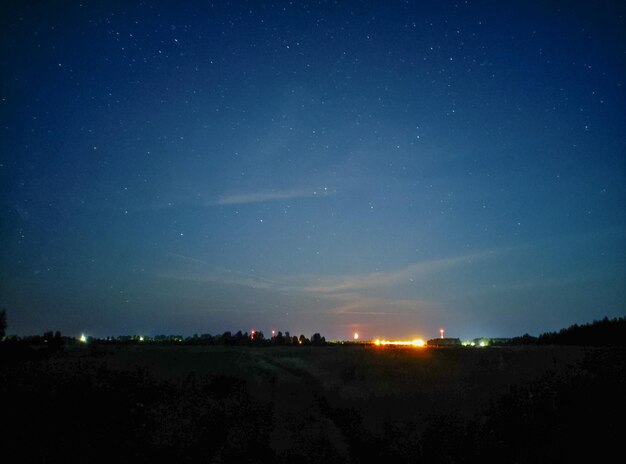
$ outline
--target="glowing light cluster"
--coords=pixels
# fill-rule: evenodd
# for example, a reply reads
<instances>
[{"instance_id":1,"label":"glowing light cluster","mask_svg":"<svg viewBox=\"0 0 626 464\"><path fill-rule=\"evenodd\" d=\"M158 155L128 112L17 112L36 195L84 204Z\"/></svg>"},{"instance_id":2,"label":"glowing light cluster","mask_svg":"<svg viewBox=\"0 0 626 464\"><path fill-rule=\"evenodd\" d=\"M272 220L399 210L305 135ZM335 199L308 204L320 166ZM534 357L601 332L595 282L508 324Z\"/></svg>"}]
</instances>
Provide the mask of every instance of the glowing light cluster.
<instances>
[{"instance_id":1,"label":"glowing light cluster","mask_svg":"<svg viewBox=\"0 0 626 464\"><path fill-rule=\"evenodd\" d=\"M425 345L424 340L420 339L409 340L405 341L401 340L392 340L394 341L376 339L373 343L377 346L385 346L389 345L394 346L405 346L424 347Z\"/></svg>"}]
</instances>

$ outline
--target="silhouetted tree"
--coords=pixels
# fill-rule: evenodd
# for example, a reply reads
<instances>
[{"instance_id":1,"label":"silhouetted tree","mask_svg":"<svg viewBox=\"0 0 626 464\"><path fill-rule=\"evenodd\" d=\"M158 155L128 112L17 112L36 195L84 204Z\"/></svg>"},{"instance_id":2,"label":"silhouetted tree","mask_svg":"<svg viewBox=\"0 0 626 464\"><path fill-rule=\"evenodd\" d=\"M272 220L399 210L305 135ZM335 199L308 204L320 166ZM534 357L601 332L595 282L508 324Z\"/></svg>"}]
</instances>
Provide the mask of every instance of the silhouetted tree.
<instances>
[{"instance_id":1,"label":"silhouetted tree","mask_svg":"<svg viewBox=\"0 0 626 464\"><path fill-rule=\"evenodd\" d=\"M285 340L284 341L284 337L281 331L279 331L276 335L273 340L274 344L279 345L283 345Z\"/></svg>"},{"instance_id":2,"label":"silhouetted tree","mask_svg":"<svg viewBox=\"0 0 626 464\"><path fill-rule=\"evenodd\" d=\"M265 337L262 331L256 331L253 337L251 337L251 343L255 345L260 345L264 344L265 338Z\"/></svg>"},{"instance_id":3,"label":"silhouetted tree","mask_svg":"<svg viewBox=\"0 0 626 464\"><path fill-rule=\"evenodd\" d=\"M2 340L6 334L7 325L6 310L7 309L4 309L0 310L0 340Z\"/></svg>"},{"instance_id":4,"label":"silhouetted tree","mask_svg":"<svg viewBox=\"0 0 626 464\"><path fill-rule=\"evenodd\" d=\"M510 340L508 344L511 345L532 345L537 344L537 337L532 336L527 333L526 332L523 336L514 337Z\"/></svg>"},{"instance_id":5,"label":"silhouetted tree","mask_svg":"<svg viewBox=\"0 0 626 464\"><path fill-rule=\"evenodd\" d=\"M44 333L42 340L47 345L49 350L54 352L59 350L63 348L63 339L59 330L53 333L53 331L48 331Z\"/></svg>"},{"instance_id":6,"label":"silhouetted tree","mask_svg":"<svg viewBox=\"0 0 626 464\"><path fill-rule=\"evenodd\" d=\"M231 344L232 336L231 332L229 331L227 331L223 333L221 337L221 343L225 345L227 345Z\"/></svg>"},{"instance_id":7,"label":"silhouetted tree","mask_svg":"<svg viewBox=\"0 0 626 464\"><path fill-rule=\"evenodd\" d=\"M311 344L319 346L325 344L325 338L320 335L319 333L316 333L312 335L311 340Z\"/></svg>"},{"instance_id":8,"label":"silhouetted tree","mask_svg":"<svg viewBox=\"0 0 626 464\"><path fill-rule=\"evenodd\" d=\"M540 335L537 340L537 344L548 345L580 345L603 346L622 346L626 345L626 318L617 318L610 320L606 316L602 320L582 325L575 324L558 332L549 332Z\"/></svg>"},{"instance_id":9,"label":"silhouetted tree","mask_svg":"<svg viewBox=\"0 0 626 464\"><path fill-rule=\"evenodd\" d=\"M238 345L242 345L246 344L247 334L246 332L245 337L240 330L233 336L233 344Z\"/></svg>"}]
</instances>

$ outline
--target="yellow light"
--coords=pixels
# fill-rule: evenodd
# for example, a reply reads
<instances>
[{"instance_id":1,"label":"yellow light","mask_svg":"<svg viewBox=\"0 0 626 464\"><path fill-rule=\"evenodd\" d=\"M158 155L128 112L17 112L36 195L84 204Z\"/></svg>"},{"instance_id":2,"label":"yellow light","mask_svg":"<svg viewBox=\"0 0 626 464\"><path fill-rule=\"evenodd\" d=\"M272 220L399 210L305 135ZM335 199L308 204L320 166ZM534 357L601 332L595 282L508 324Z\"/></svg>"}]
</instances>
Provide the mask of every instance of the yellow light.
<instances>
[{"instance_id":1,"label":"yellow light","mask_svg":"<svg viewBox=\"0 0 626 464\"><path fill-rule=\"evenodd\" d=\"M80 338L80 342L82 343L86 343L87 341L87 336L86 338L85 334L81 334Z\"/></svg>"},{"instance_id":2,"label":"yellow light","mask_svg":"<svg viewBox=\"0 0 626 464\"><path fill-rule=\"evenodd\" d=\"M355 339L353 340L358 340L359 336L360 335L356 332L355 331L353 338Z\"/></svg>"},{"instance_id":3,"label":"yellow light","mask_svg":"<svg viewBox=\"0 0 626 464\"><path fill-rule=\"evenodd\" d=\"M376 346L380 345L385 346L391 345L392 346L404 346L425 347L425 342L421 339L415 339L413 340L395 340L391 341L385 340L377 340L374 342Z\"/></svg>"},{"instance_id":4,"label":"yellow light","mask_svg":"<svg viewBox=\"0 0 626 464\"><path fill-rule=\"evenodd\" d=\"M139 339L139 341L142 341L140 342L144 341L144 337L142 336L140 336Z\"/></svg>"}]
</instances>

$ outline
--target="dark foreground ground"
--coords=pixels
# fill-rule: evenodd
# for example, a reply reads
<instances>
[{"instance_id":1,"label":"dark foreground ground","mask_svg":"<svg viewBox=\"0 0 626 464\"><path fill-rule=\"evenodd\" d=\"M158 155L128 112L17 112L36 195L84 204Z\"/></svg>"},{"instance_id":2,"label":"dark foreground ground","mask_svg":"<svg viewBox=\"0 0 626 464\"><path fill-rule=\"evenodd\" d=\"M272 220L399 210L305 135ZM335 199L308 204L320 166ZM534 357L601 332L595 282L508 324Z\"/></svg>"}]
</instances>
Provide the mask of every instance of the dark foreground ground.
<instances>
[{"instance_id":1,"label":"dark foreground ground","mask_svg":"<svg viewBox=\"0 0 626 464\"><path fill-rule=\"evenodd\" d=\"M595 462L621 449L625 430L626 350L613 348L546 347L466 349L384 349L360 346L237 348L233 347L111 346L78 347L52 354L43 349L0 347L1 418L7 430L2 435L2 454L15 454L21 462L99 461L122 462L366 462L435 462L439 463L482 462L563 462L590 454Z\"/></svg>"}]
</instances>

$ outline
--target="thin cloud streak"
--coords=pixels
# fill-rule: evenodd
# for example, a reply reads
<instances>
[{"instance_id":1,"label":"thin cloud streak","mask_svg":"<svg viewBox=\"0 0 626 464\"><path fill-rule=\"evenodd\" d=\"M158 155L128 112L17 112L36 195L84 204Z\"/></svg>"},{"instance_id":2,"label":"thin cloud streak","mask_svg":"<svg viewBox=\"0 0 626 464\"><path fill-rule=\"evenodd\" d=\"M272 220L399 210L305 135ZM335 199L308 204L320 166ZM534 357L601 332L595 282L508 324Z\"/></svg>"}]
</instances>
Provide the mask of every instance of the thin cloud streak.
<instances>
[{"instance_id":1,"label":"thin cloud streak","mask_svg":"<svg viewBox=\"0 0 626 464\"><path fill-rule=\"evenodd\" d=\"M325 188L321 189L308 189L286 190L272 190L268 192L259 192L238 194L234 194L222 196L214 203L218 205L232 205L258 203L262 202L287 200L301 198L311 198L315 197L320 198L326 197L335 193Z\"/></svg>"},{"instance_id":2,"label":"thin cloud streak","mask_svg":"<svg viewBox=\"0 0 626 464\"><path fill-rule=\"evenodd\" d=\"M319 284L304 287L307 291L324 294L339 293L349 291L391 287L409 283L433 273L458 267L467 264L472 264L473 261L490 257L494 255L496 251L485 251L477 253L416 263L397 270L376 272L363 275L328 277L318 278Z\"/></svg>"},{"instance_id":3,"label":"thin cloud streak","mask_svg":"<svg viewBox=\"0 0 626 464\"><path fill-rule=\"evenodd\" d=\"M416 299L381 298L364 296L357 294L342 294L340 295L327 295L326 298L339 301L344 303L332 308L330 311L336 314L367 316L412 316L419 314L431 313L440 309L440 305L435 302Z\"/></svg>"},{"instance_id":4,"label":"thin cloud streak","mask_svg":"<svg viewBox=\"0 0 626 464\"><path fill-rule=\"evenodd\" d=\"M221 285L234 285L257 289L273 289L275 290L283 288L283 283L275 280L268 279L263 277L230 270L220 270L216 269L199 272L193 270L179 271L170 271L162 272L157 274L159 278L184 281L188 281L204 283L213 283Z\"/></svg>"},{"instance_id":5,"label":"thin cloud streak","mask_svg":"<svg viewBox=\"0 0 626 464\"><path fill-rule=\"evenodd\" d=\"M204 266L208 265L208 263L202 260L195 258L179 254L178 253L168 252L168 255L177 258L184 261L185 262L202 265Z\"/></svg>"},{"instance_id":6,"label":"thin cloud streak","mask_svg":"<svg viewBox=\"0 0 626 464\"><path fill-rule=\"evenodd\" d=\"M435 273L449 270L466 265L471 265L473 262L495 256L505 250L488 250L470 254L411 264L403 268L387 271L382 271L366 274L331 276L308 275L294 276L275 276L271 278L227 269L219 269L213 268L204 272L198 272L190 269L185 272L168 271L160 274L160 276L180 280L193 280L271 289L284 292L302 292L315 295L319 297L326 296L333 297L354 296L364 290L390 288L408 284ZM186 260L191 264L209 264L200 260L173 253L168 254L182 260Z\"/></svg>"},{"instance_id":7,"label":"thin cloud streak","mask_svg":"<svg viewBox=\"0 0 626 464\"><path fill-rule=\"evenodd\" d=\"M476 261L491 258L511 249L497 249L411 264L403 268L360 275L345 275L332 277L315 275L283 276L266 277L227 269L211 269L197 270L195 262L189 260L189 268L182 272L172 271L161 273L159 277L167 279L192 281L250 288L260 291L278 293L298 299L308 308L315 307L316 311L338 316L374 318L379 317L411 318L416 317L426 320L433 320L445 305L442 301L432 301L408 296L386 296L387 290L427 278L436 273L450 271L463 266L470 265ZM380 290L382 295L372 294L372 290ZM181 260L184 256L175 254Z\"/></svg>"}]
</instances>

